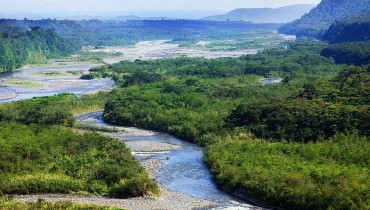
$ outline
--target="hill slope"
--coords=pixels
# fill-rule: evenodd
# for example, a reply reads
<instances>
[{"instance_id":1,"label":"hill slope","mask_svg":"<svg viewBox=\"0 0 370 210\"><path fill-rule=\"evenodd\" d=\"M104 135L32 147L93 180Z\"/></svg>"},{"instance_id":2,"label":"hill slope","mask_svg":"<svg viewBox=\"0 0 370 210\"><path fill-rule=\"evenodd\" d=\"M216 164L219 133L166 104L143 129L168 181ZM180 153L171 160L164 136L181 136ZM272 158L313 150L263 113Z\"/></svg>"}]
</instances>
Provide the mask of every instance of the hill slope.
<instances>
[{"instance_id":1,"label":"hill slope","mask_svg":"<svg viewBox=\"0 0 370 210\"><path fill-rule=\"evenodd\" d=\"M323 0L317 7L306 14L299 19L291 23L289 23L280 28L279 32L281 33L298 35L298 37L303 36L308 36L312 37L321 38L327 29L337 20L341 20L349 16L355 16L370 13L370 0L355 0L357 1L349 0Z\"/></svg>"},{"instance_id":2,"label":"hill slope","mask_svg":"<svg viewBox=\"0 0 370 210\"><path fill-rule=\"evenodd\" d=\"M255 23L286 23L290 22L299 18L303 15L311 10L315 6L308 4L301 4L299 5L295 5L278 8L275 9L271 8L261 8L241 9L237 9L223 15L219 15L203 18L204 20L217 21L224 21L228 20L235 21L241 21L239 20L247 21Z\"/></svg>"},{"instance_id":3,"label":"hill slope","mask_svg":"<svg viewBox=\"0 0 370 210\"><path fill-rule=\"evenodd\" d=\"M370 13L369 15L363 16L357 16L341 21L337 21L333 24L330 27L326 32L323 37L323 40L327 41L331 43L351 42L360 41L366 41L370 40Z\"/></svg>"}]
</instances>

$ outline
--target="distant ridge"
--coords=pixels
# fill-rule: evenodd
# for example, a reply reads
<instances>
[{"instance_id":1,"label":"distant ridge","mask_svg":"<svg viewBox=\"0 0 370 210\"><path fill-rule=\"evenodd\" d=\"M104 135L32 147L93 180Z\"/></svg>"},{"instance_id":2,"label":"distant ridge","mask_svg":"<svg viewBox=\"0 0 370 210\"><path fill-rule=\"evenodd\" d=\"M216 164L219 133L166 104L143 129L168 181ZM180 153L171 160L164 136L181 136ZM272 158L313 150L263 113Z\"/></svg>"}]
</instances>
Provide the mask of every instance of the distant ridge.
<instances>
[{"instance_id":1,"label":"distant ridge","mask_svg":"<svg viewBox=\"0 0 370 210\"><path fill-rule=\"evenodd\" d=\"M244 21L256 23L288 23L300 18L303 15L308 12L315 7L315 5L305 4L299 4L295 5L277 8L244 8L236 9L226 14L222 15L210 16L202 19L204 20L217 21L228 21L226 20L235 21Z\"/></svg>"},{"instance_id":2,"label":"distant ridge","mask_svg":"<svg viewBox=\"0 0 370 210\"><path fill-rule=\"evenodd\" d=\"M342 20L351 16L357 16L366 15L370 14L370 0L322 0L320 4L316 8L312 10L301 18L291 23L287 24L280 28L279 32L287 34L293 34L299 36L306 36L320 38L324 35L325 31L336 21Z\"/></svg>"},{"instance_id":3,"label":"distant ridge","mask_svg":"<svg viewBox=\"0 0 370 210\"><path fill-rule=\"evenodd\" d=\"M144 19L140 17L135 15L122 15L124 16L119 16L116 18L114 19L117 20L123 21L130 20L142 20Z\"/></svg>"}]
</instances>

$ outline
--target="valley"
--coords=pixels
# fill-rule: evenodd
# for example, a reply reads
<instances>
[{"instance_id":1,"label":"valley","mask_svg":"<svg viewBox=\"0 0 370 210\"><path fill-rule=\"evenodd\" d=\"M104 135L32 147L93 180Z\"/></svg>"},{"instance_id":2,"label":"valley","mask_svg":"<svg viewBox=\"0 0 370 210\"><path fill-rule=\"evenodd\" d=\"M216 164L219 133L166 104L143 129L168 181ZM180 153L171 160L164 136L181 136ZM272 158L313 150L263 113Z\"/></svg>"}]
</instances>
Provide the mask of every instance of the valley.
<instances>
[{"instance_id":1,"label":"valley","mask_svg":"<svg viewBox=\"0 0 370 210\"><path fill-rule=\"evenodd\" d=\"M195 3L159 0L154 3L147 0L125 2L110 0L103 2L82 0L78 1L66 0L62 2L24 1L24 12L14 12L20 19L0 18L0 209L131 209L135 210L166 209L252 210L257 209L370 209L370 29L370 0L320 0L314 5L307 0L300 5L291 5L286 1L252 1L246 6L242 1L228 2L201 0ZM203 4L220 11L208 13L204 10L197 12L203 18L190 19L142 16L144 10L125 15L117 8L168 8L160 14L175 14L175 8L199 9ZM73 13L81 9L80 18L63 20L54 17ZM0 10L18 8L15 2L5 2ZM26 10L33 12L48 19L31 18ZM40 12L37 8L50 9L48 14Z\"/></svg>"}]
</instances>

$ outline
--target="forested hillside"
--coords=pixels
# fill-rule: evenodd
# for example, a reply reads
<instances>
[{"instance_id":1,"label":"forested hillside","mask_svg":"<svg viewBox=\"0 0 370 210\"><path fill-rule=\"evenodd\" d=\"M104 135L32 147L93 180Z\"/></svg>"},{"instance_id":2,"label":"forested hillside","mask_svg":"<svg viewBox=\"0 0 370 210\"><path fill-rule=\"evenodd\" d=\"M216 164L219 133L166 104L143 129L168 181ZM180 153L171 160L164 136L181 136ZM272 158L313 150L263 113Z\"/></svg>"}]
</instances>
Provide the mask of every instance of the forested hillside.
<instances>
[{"instance_id":1,"label":"forested hillside","mask_svg":"<svg viewBox=\"0 0 370 210\"><path fill-rule=\"evenodd\" d=\"M349 18L341 21L337 21L333 24L330 27L325 33L322 39L331 43L351 42L362 41L366 41L370 40L370 15L365 15L367 16L352 16Z\"/></svg>"},{"instance_id":2,"label":"forested hillside","mask_svg":"<svg viewBox=\"0 0 370 210\"><path fill-rule=\"evenodd\" d=\"M366 41L362 42L347 42L335 44L330 45L322 51L321 55L328 57L333 57L336 62L341 64L358 65L358 66L370 64L370 41Z\"/></svg>"},{"instance_id":3,"label":"forested hillside","mask_svg":"<svg viewBox=\"0 0 370 210\"><path fill-rule=\"evenodd\" d=\"M291 23L285 25L279 29L280 33L297 35L298 37L305 36L320 38L325 34L325 32L335 21L344 19L350 16L359 16L370 13L370 0L358 0L354 1L350 0L322 0L322 2L314 9L299 19Z\"/></svg>"},{"instance_id":4,"label":"forested hillside","mask_svg":"<svg viewBox=\"0 0 370 210\"><path fill-rule=\"evenodd\" d=\"M333 43L323 50L321 54L327 57L333 57L337 63L349 64L358 65L358 66L370 64L370 16L368 15L366 16L354 16L342 21L336 21L329 29L325 34L323 38L326 42Z\"/></svg>"},{"instance_id":5,"label":"forested hillside","mask_svg":"<svg viewBox=\"0 0 370 210\"><path fill-rule=\"evenodd\" d=\"M7 72L26 64L36 64L46 62L46 59L53 57L58 57L65 56L69 55L79 49L79 47L63 39L57 35L55 31L51 29L45 30L38 27L33 27L28 31L20 31L18 27L13 31L4 31L0 32L0 72Z\"/></svg>"},{"instance_id":6,"label":"forested hillside","mask_svg":"<svg viewBox=\"0 0 370 210\"><path fill-rule=\"evenodd\" d=\"M195 20L149 20L115 21L85 20L77 21L44 19L46 20L14 20L2 19L0 22L0 29L10 31L19 30L19 28L25 30L31 27L36 26L46 29L53 28L61 36L77 45L83 46L84 45L102 45L106 46L123 45L130 45L140 41L150 40L177 39L192 39L196 38L205 40L210 39L226 39L238 37L243 37L244 32L261 29L270 30L276 30L281 24L255 24L243 22L219 22Z\"/></svg>"}]
</instances>

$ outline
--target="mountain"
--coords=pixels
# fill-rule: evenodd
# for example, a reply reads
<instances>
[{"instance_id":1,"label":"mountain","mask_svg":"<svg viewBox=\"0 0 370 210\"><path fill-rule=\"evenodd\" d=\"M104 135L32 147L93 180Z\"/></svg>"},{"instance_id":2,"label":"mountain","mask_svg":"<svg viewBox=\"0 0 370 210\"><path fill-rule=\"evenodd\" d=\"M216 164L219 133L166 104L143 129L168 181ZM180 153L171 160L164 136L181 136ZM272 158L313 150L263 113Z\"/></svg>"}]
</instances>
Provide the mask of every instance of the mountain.
<instances>
[{"instance_id":1,"label":"mountain","mask_svg":"<svg viewBox=\"0 0 370 210\"><path fill-rule=\"evenodd\" d=\"M358 16L368 14L370 14L370 0L322 0L322 2L314 9L300 18L300 19L293 22L285 25L279 29L280 33L295 35L299 37L306 36L318 38L322 38L325 32L335 21L344 19L350 16Z\"/></svg>"},{"instance_id":2,"label":"mountain","mask_svg":"<svg viewBox=\"0 0 370 210\"><path fill-rule=\"evenodd\" d=\"M330 27L325 33L322 39L330 43L352 42L361 41L370 41L370 14L366 16L357 16L349 18L345 20L339 21L337 21L333 24Z\"/></svg>"},{"instance_id":3,"label":"mountain","mask_svg":"<svg viewBox=\"0 0 370 210\"><path fill-rule=\"evenodd\" d=\"M322 56L331 57L338 63L352 65L358 65L358 66L370 64L370 14L366 16L357 16L351 17L341 21L337 21L333 24L330 27L325 33L322 39L332 44L321 52Z\"/></svg>"},{"instance_id":4,"label":"mountain","mask_svg":"<svg viewBox=\"0 0 370 210\"><path fill-rule=\"evenodd\" d=\"M247 8L237 9L223 15L210 16L202 19L204 20L217 21L228 21L226 20L235 21L246 21L256 23L287 23L295 20L299 18L306 13L308 13L315 6L308 4L302 4L298 5L295 5L277 8L276 9L272 8L253 8L249 9Z\"/></svg>"},{"instance_id":5,"label":"mountain","mask_svg":"<svg viewBox=\"0 0 370 210\"><path fill-rule=\"evenodd\" d=\"M133 20L142 20L144 19L140 17L135 15L122 15L124 16L119 16L114 19L117 20L122 21Z\"/></svg>"}]
</instances>

